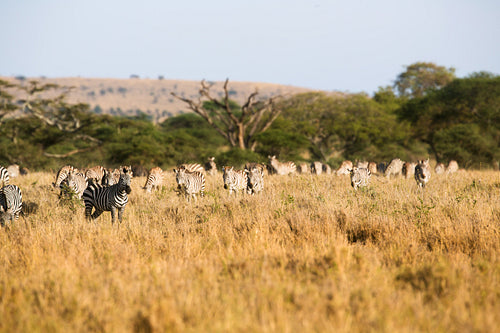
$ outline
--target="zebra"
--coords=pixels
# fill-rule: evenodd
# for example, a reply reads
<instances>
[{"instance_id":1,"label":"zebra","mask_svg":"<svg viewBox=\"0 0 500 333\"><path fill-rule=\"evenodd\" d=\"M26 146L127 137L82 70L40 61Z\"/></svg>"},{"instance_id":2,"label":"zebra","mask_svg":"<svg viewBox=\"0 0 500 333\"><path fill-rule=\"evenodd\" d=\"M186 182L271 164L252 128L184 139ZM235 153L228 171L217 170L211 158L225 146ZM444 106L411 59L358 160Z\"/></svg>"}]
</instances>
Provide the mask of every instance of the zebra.
<instances>
[{"instance_id":1,"label":"zebra","mask_svg":"<svg viewBox=\"0 0 500 333\"><path fill-rule=\"evenodd\" d=\"M20 173L20 169L19 165L15 164L14 164L7 166L7 170L9 174L10 179L11 178L15 178L18 177Z\"/></svg>"},{"instance_id":2,"label":"zebra","mask_svg":"<svg viewBox=\"0 0 500 333\"><path fill-rule=\"evenodd\" d=\"M396 158L392 160L391 161L385 170L385 175L388 179L389 178L392 176L397 176L402 174L402 170L403 164L404 163L401 159L397 158Z\"/></svg>"},{"instance_id":3,"label":"zebra","mask_svg":"<svg viewBox=\"0 0 500 333\"><path fill-rule=\"evenodd\" d=\"M110 186L118 183L120 175L120 170L115 168L116 169L106 169L105 175L104 176L102 180L102 184L106 186Z\"/></svg>"},{"instance_id":4,"label":"zebra","mask_svg":"<svg viewBox=\"0 0 500 333\"><path fill-rule=\"evenodd\" d=\"M105 175L106 171L104 167L99 165L93 167L86 170L85 175L89 182L89 183L96 184L101 184Z\"/></svg>"},{"instance_id":5,"label":"zebra","mask_svg":"<svg viewBox=\"0 0 500 333\"><path fill-rule=\"evenodd\" d=\"M277 159L275 155L271 156L268 156L271 168L275 174L282 175L294 174L296 171L296 167L295 163L290 161L286 162L281 162Z\"/></svg>"},{"instance_id":6,"label":"zebra","mask_svg":"<svg viewBox=\"0 0 500 333\"><path fill-rule=\"evenodd\" d=\"M204 167L205 170L208 175L217 175L218 172L217 167L215 161L215 157L209 157Z\"/></svg>"},{"instance_id":7,"label":"zebra","mask_svg":"<svg viewBox=\"0 0 500 333\"><path fill-rule=\"evenodd\" d=\"M153 188L158 189L160 188L163 182L163 170L159 167L155 167L149 170L146 183L143 188L144 189L150 194Z\"/></svg>"},{"instance_id":8,"label":"zebra","mask_svg":"<svg viewBox=\"0 0 500 333\"><path fill-rule=\"evenodd\" d=\"M435 167L435 172L438 176L438 174L442 174L444 173L446 169L444 164L442 163L437 163Z\"/></svg>"},{"instance_id":9,"label":"zebra","mask_svg":"<svg viewBox=\"0 0 500 333\"><path fill-rule=\"evenodd\" d=\"M81 200L83 193L86 189L88 187L88 183L87 179L83 173L72 171L70 171L65 179L61 184L61 190L60 197L64 194L70 195L75 194Z\"/></svg>"},{"instance_id":10,"label":"zebra","mask_svg":"<svg viewBox=\"0 0 500 333\"><path fill-rule=\"evenodd\" d=\"M431 177L430 167L429 163L429 159L425 160L419 160L418 163L415 167L414 177L419 187L424 188L425 186L429 181Z\"/></svg>"},{"instance_id":11,"label":"zebra","mask_svg":"<svg viewBox=\"0 0 500 333\"><path fill-rule=\"evenodd\" d=\"M205 174L205 170L203 166L201 164L195 163L183 163L185 164L180 164L177 168L177 169L182 168L189 172L199 172Z\"/></svg>"},{"instance_id":12,"label":"zebra","mask_svg":"<svg viewBox=\"0 0 500 333\"><path fill-rule=\"evenodd\" d=\"M381 162L376 165L377 171L377 173L381 174L385 174L385 172L387 168L387 166L388 166L386 162Z\"/></svg>"},{"instance_id":13,"label":"zebra","mask_svg":"<svg viewBox=\"0 0 500 333\"><path fill-rule=\"evenodd\" d=\"M359 187L365 187L369 185L369 182L371 174L370 170L366 168L364 168L352 167L354 168L350 171L351 185L356 191Z\"/></svg>"},{"instance_id":14,"label":"zebra","mask_svg":"<svg viewBox=\"0 0 500 333\"><path fill-rule=\"evenodd\" d=\"M369 162L363 161L358 161L356 167L357 165L358 170L360 168L362 168L368 169Z\"/></svg>"},{"instance_id":15,"label":"zebra","mask_svg":"<svg viewBox=\"0 0 500 333\"><path fill-rule=\"evenodd\" d=\"M332 169L331 169L330 165L323 163L322 164L322 169L323 173L327 174L331 174L332 173Z\"/></svg>"},{"instance_id":16,"label":"zebra","mask_svg":"<svg viewBox=\"0 0 500 333\"><path fill-rule=\"evenodd\" d=\"M128 202L128 196L131 192L131 181L132 177L129 169L123 168L118 183L107 187L99 184L92 184L84 191L83 196L85 207L85 217L90 220L98 218L104 211L111 211L112 224L116 219L116 212L118 212L118 220L122 222L123 213L126 205ZM94 213L92 213L93 208L95 209Z\"/></svg>"},{"instance_id":17,"label":"zebra","mask_svg":"<svg viewBox=\"0 0 500 333\"><path fill-rule=\"evenodd\" d=\"M302 163L297 166L297 172L301 174L308 174L310 173L310 169L309 164L305 163Z\"/></svg>"},{"instance_id":18,"label":"zebra","mask_svg":"<svg viewBox=\"0 0 500 333\"><path fill-rule=\"evenodd\" d=\"M322 173L323 169L323 164L321 162L317 161L311 163L310 168L312 174L319 175Z\"/></svg>"},{"instance_id":19,"label":"zebra","mask_svg":"<svg viewBox=\"0 0 500 333\"><path fill-rule=\"evenodd\" d=\"M451 160L446 168L446 174L449 174L457 172L459 168L457 161L453 160Z\"/></svg>"},{"instance_id":20,"label":"zebra","mask_svg":"<svg viewBox=\"0 0 500 333\"><path fill-rule=\"evenodd\" d=\"M403 165L402 169L402 173L405 179L409 179L414 177L415 168L417 164L418 163L410 162L405 162Z\"/></svg>"},{"instance_id":21,"label":"zebra","mask_svg":"<svg viewBox=\"0 0 500 333\"><path fill-rule=\"evenodd\" d=\"M229 166L225 166L222 168L223 174L224 189L229 189L229 194L235 193L239 190L243 191L247 188L248 182L248 178L247 173L243 170L234 170L234 168Z\"/></svg>"},{"instance_id":22,"label":"zebra","mask_svg":"<svg viewBox=\"0 0 500 333\"><path fill-rule=\"evenodd\" d=\"M339 175L349 175L350 173L353 168L353 164L351 161L347 160L345 160L345 162L344 160L338 169L337 168L336 174Z\"/></svg>"},{"instance_id":23,"label":"zebra","mask_svg":"<svg viewBox=\"0 0 500 333\"><path fill-rule=\"evenodd\" d=\"M9 174L8 169L0 166L0 187L3 187L9 184L10 182L10 178Z\"/></svg>"},{"instance_id":24,"label":"zebra","mask_svg":"<svg viewBox=\"0 0 500 333\"><path fill-rule=\"evenodd\" d=\"M196 199L196 194L200 192L200 196L204 197L205 185L205 176L203 172L197 171L192 172L188 171L182 164L179 168L173 170L176 176L176 181L178 185L179 190L183 191L188 200L192 198Z\"/></svg>"},{"instance_id":25,"label":"zebra","mask_svg":"<svg viewBox=\"0 0 500 333\"><path fill-rule=\"evenodd\" d=\"M377 164L374 162L369 162L368 165L368 170L369 170L371 174L377 174L378 172Z\"/></svg>"},{"instance_id":26,"label":"zebra","mask_svg":"<svg viewBox=\"0 0 500 333\"><path fill-rule=\"evenodd\" d=\"M6 185L0 189L0 222L3 227L8 220L12 221L17 220L22 209L22 193L19 187L15 185Z\"/></svg>"},{"instance_id":27,"label":"zebra","mask_svg":"<svg viewBox=\"0 0 500 333\"><path fill-rule=\"evenodd\" d=\"M252 195L258 193L262 192L264 188L264 175L263 168L260 168L256 166L255 166L251 168L245 168L245 170L244 170L247 175L247 193Z\"/></svg>"},{"instance_id":28,"label":"zebra","mask_svg":"<svg viewBox=\"0 0 500 333\"><path fill-rule=\"evenodd\" d=\"M77 171L79 170L70 165L66 165L62 167L61 167L57 173L56 177L56 181L53 183L52 184L55 189L60 188L61 184L67 177L69 172L72 171Z\"/></svg>"}]
</instances>

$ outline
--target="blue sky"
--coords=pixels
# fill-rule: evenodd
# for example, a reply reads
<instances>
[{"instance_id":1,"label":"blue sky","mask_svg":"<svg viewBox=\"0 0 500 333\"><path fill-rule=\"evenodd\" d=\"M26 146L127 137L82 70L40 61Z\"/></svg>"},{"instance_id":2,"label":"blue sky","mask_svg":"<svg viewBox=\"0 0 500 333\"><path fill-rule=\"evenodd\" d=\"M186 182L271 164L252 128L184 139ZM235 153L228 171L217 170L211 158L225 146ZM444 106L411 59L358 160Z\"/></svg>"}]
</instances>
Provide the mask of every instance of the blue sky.
<instances>
[{"instance_id":1,"label":"blue sky","mask_svg":"<svg viewBox=\"0 0 500 333\"><path fill-rule=\"evenodd\" d=\"M483 70L500 74L500 0L424 0L420 1L388 0L375 1L361 0L346 1L324 0L298 1L253 0L249 1L201 0L154 1L102 0L1 0L0 5L0 75L9 76L13 75L58 77L77 76L86 77L129 78L131 74L152 78L163 75L166 79L252 81L285 84L322 90L373 93L381 86L390 85L405 66L418 61L428 61L456 69L459 77Z\"/></svg>"}]
</instances>

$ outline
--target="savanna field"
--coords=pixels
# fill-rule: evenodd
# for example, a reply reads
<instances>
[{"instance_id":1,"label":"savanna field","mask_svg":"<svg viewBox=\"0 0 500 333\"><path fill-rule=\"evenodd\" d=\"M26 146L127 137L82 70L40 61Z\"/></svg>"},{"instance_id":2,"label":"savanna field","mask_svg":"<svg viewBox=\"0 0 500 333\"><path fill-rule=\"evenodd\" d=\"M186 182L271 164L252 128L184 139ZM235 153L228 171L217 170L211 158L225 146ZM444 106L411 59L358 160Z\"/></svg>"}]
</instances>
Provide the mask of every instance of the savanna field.
<instances>
[{"instance_id":1,"label":"savanna field","mask_svg":"<svg viewBox=\"0 0 500 333\"><path fill-rule=\"evenodd\" d=\"M372 177L370 187L354 191L347 176L323 175L267 176L263 194L253 196L243 195L229 197L222 185L222 176L207 176L206 197L190 203L175 193L175 178L171 172L166 176L163 189L147 195L143 189L145 177L135 177L123 222L112 225L109 211L93 222L85 220L83 202L58 200L58 193L51 186L56 173L36 172L10 180L22 189L27 214L11 225L0 229L0 332L81 332L94 331L117 332L271 332L348 332L371 331L404 332L499 332L500 325L500 173L496 171L461 171L451 175L434 175L423 192L413 179Z\"/></svg>"}]
</instances>

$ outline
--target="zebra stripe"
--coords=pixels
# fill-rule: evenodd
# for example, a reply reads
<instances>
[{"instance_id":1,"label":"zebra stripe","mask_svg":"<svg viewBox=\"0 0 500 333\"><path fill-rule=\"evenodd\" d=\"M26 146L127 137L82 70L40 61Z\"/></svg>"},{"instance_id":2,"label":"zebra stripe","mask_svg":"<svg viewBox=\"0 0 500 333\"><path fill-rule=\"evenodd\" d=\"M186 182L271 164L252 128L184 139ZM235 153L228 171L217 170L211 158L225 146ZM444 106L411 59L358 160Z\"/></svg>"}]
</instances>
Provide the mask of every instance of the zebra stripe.
<instances>
[{"instance_id":1,"label":"zebra stripe","mask_svg":"<svg viewBox=\"0 0 500 333\"><path fill-rule=\"evenodd\" d=\"M180 190L183 191L187 199L190 200L193 198L196 200L196 194L200 193L200 196L204 196L205 184L205 177L204 173L198 171L190 172L181 165L178 169L174 169L176 176L176 181Z\"/></svg>"},{"instance_id":2,"label":"zebra stripe","mask_svg":"<svg viewBox=\"0 0 500 333\"><path fill-rule=\"evenodd\" d=\"M351 171L353 168L353 164L351 161L347 160L344 160L337 170L336 173L338 176L343 175L349 175Z\"/></svg>"},{"instance_id":3,"label":"zebra stripe","mask_svg":"<svg viewBox=\"0 0 500 333\"><path fill-rule=\"evenodd\" d=\"M419 160L418 163L415 168L415 172L414 176L417 183L420 187L424 188L427 183L428 183L431 177L430 165L429 164L429 159L425 160Z\"/></svg>"},{"instance_id":4,"label":"zebra stripe","mask_svg":"<svg viewBox=\"0 0 500 333\"><path fill-rule=\"evenodd\" d=\"M312 174L319 175L323 172L323 164L321 162L317 161L313 162L312 162L310 166L311 172Z\"/></svg>"},{"instance_id":5,"label":"zebra stripe","mask_svg":"<svg viewBox=\"0 0 500 333\"><path fill-rule=\"evenodd\" d=\"M92 184L84 191L83 196L85 207L85 216L89 219L95 219L101 215L105 211L111 211L112 224L116 220L115 215L118 210L118 219L121 223L125 207L128 202L128 195L131 191L131 176L128 172L128 170L123 170L127 172L121 174L118 183L108 187L97 184ZM93 214L92 213L93 207L95 210Z\"/></svg>"},{"instance_id":6,"label":"zebra stripe","mask_svg":"<svg viewBox=\"0 0 500 333\"><path fill-rule=\"evenodd\" d=\"M272 156L268 156L269 160L269 163L273 170L273 173L280 175L284 175L293 174L296 172L296 167L295 163L290 161L286 162L280 162L274 155Z\"/></svg>"},{"instance_id":7,"label":"zebra stripe","mask_svg":"<svg viewBox=\"0 0 500 333\"><path fill-rule=\"evenodd\" d=\"M366 168L362 168L354 167L353 168L350 173L351 181L351 186L356 190L360 187L365 187L369 185L369 182L371 174L370 170Z\"/></svg>"},{"instance_id":8,"label":"zebra stripe","mask_svg":"<svg viewBox=\"0 0 500 333\"><path fill-rule=\"evenodd\" d=\"M22 195L21 191L19 187L15 185L8 185L1 188L0 191L0 222L3 227L8 220L12 221L17 220L22 209Z\"/></svg>"},{"instance_id":9,"label":"zebra stripe","mask_svg":"<svg viewBox=\"0 0 500 333\"><path fill-rule=\"evenodd\" d=\"M10 183L10 179L8 170L5 168L0 166L0 186L3 187L9 184Z\"/></svg>"},{"instance_id":10,"label":"zebra stripe","mask_svg":"<svg viewBox=\"0 0 500 333\"><path fill-rule=\"evenodd\" d=\"M106 171L104 167L99 165L100 166L95 166L86 170L85 175L87 179L88 179L89 183L96 184L101 184L106 173Z\"/></svg>"},{"instance_id":11,"label":"zebra stripe","mask_svg":"<svg viewBox=\"0 0 500 333\"><path fill-rule=\"evenodd\" d=\"M411 162L405 162L403 165L402 169L402 173L405 179L409 179L414 178L415 166L416 168L417 163Z\"/></svg>"},{"instance_id":12,"label":"zebra stripe","mask_svg":"<svg viewBox=\"0 0 500 333\"><path fill-rule=\"evenodd\" d=\"M120 176L120 170L118 169L106 169L106 171L105 175L102 180L102 184L106 186L110 186L118 183Z\"/></svg>"},{"instance_id":13,"label":"zebra stripe","mask_svg":"<svg viewBox=\"0 0 500 333\"><path fill-rule=\"evenodd\" d=\"M229 189L229 194L235 193L240 190L243 191L247 188L248 180L247 173L242 170L234 170L234 168L229 166L224 166L222 169L223 173L224 189Z\"/></svg>"},{"instance_id":14,"label":"zebra stripe","mask_svg":"<svg viewBox=\"0 0 500 333\"><path fill-rule=\"evenodd\" d=\"M205 172L205 170L203 166L197 163L191 163L189 164L183 164L179 165L177 169L184 168L186 171L191 172L199 172L204 174Z\"/></svg>"},{"instance_id":15,"label":"zebra stripe","mask_svg":"<svg viewBox=\"0 0 500 333\"><path fill-rule=\"evenodd\" d=\"M61 167L57 173L56 177L56 181L53 183L53 187L57 189L58 188L60 188L61 184L67 177L69 172L72 171L76 172L79 170L70 165L66 165L62 167Z\"/></svg>"},{"instance_id":16,"label":"zebra stripe","mask_svg":"<svg viewBox=\"0 0 500 333\"><path fill-rule=\"evenodd\" d=\"M149 170L146 183L144 187L142 188L144 189L149 193L151 192L153 188L158 189L162 186L163 180L163 170L159 167L155 167L150 170Z\"/></svg>"},{"instance_id":17,"label":"zebra stripe","mask_svg":"<svg viewBox=\"0 0 500 333\"><path fill-rule=\"evenodd\" d=\"M81 199L84 192L88 185L87 179L83 173L75 172L71 170L65 180L61 184L61 191L60 196L66 195L71 197L73 195L77 195L78 198Z\"/></svg>"},{"instance_id":18,"label":"zebra stripe","mask_svg":"<svg viewBox=\"0 0 500 333\"><path fill-rule=\"evenodd\" d=\"M401 159L397 158L396 158L392 160L391 161L385 171L385 175L388 179L391 176L398 176L402 174L403 162Z\"/></svg>"},{"instance_id":19,"label":"zebra stripe","mask_svg":"<svg viewBox=\"0 0 500 333\"><path fill-rule=\"evenodd\" d=\"M256 167L254 167L249 169L245 168L245 174L246 172L248 178L247 185L247 193L252 195L258 193L262 192L264 188L264 176L263 169Z\"/></svg>"}]
</instances>

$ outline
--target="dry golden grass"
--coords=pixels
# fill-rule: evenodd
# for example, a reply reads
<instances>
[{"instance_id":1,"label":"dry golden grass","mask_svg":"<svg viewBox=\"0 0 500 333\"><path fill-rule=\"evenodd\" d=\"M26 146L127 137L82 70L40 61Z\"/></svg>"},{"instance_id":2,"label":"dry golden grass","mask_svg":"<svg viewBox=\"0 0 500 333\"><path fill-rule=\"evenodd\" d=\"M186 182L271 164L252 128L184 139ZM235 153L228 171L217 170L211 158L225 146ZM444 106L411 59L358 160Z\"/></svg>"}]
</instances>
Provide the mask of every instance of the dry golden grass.
<instances>
[{"instance_id":1,"label":"dry golden grass","mask_svg":"<svg viewBox=\"0 0 500 333\"><path fill-rule=\"evenodd\" d=\"M143 332L186 331L207 332L326 331L330 332L383 331L411 332L418 331L446 332L469 331L493 332L500 330L500 176L498 172L476 171L433 178L424 193L419 192L413 180L372 178L372 186L354 193L347 177L319 176L268 177L265 192L258 196L229 197L223 190L221 176L207 179L207 196L189 204L174 194L174 177L170 174L162 191L147 196L142 188L146 179L136 177L122 225L111 225L109 211L94 222L85 221L82 206L60 203L50 186L55 174L35 173L11 181L22 188L25 203L36 211L0 231L0 332L70 331Z\"/></svg>"}]
</instances>

